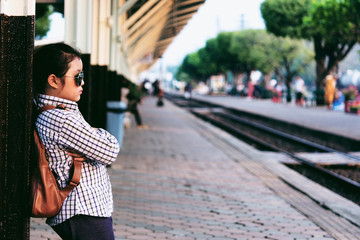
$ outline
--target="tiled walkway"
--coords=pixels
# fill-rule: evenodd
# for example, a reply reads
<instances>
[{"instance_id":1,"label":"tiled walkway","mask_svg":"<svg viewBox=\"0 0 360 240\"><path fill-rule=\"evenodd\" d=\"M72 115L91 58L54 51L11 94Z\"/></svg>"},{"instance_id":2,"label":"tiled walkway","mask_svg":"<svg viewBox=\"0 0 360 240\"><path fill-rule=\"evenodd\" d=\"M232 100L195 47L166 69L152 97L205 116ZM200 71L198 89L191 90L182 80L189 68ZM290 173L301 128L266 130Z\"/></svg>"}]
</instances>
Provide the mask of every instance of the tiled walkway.
<instances>
[{"instance_id":1,"label":"tiled walkway","mask_svg":"<svg viewBox=\"0 0 360 240\"><path fill-rule=\"evenodd\" d=\"M121 152L119 161L114 165L111 172L115 201L115 225L116 232L120 238L127 239L247 239L253 238L262 239L305 239L309 238L324 239L330 239L329 235L271 191L265 184L238 164L219 148L205 138L194 128L192 116L168 103L164 108L156 108L153 99L148 99L142 109L142 114L146 123L151 127L147 130L140 130L133 128L126 132L124 147Z\"/></svg>"}]
</instances>

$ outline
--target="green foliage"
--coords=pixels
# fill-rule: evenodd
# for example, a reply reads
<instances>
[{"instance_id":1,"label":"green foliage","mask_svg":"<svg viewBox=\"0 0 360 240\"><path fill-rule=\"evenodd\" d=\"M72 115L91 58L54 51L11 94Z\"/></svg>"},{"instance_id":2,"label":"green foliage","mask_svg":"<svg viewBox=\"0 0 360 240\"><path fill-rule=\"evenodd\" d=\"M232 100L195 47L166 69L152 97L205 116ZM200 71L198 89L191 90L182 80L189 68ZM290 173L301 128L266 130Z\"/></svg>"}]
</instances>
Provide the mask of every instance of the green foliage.
<instances>
[{"instance_id":1,"label":"green foliage","mask_svg":"<svg viewBox=\"0 0 360 240\"><path fill-rule=\"evenodd\" d=\"M40 39L44 37L50 29L50 25L51 21L50 21L49 17L54 11L52 6L48 4L36 4L35 26L35 37L36 39Z\"/></svg>"},{"instance_id":2,"label":"green foliage","mask_svg":"<svg viewBox=\"0 0 360 240\"><path fill-rule=\"evenodd\" d=\"M263 30L244 30L244 31L220 33L216 38L211 39L206 42L206 46L194 53L187 55L176 73L176 78L187 82L204 80L210 76L229 71L236 74L245 72L248 76L252 70L259 70L266 74L276 70L281 71L285 77L300 71L309 63L313 56L311 51L305 47L303 41L298 41L288 38L283 38L277 37L272 34L267 33Z\"/></svg>"},{"instance_id":3,"label":"green foliage","mask_svg":"<svg viewBox=\"0 0 360 240\"><path fill-rule=\"evenodd\" d=\"M307 47L305 41L291 39L288 37L279 37L274 40L274 47L278 55L278 59L280 59L280 65L275 72L278 79L284 82L287 87L287 100L291 102L291 87L293 79L296 75L303 73L313 60L314 53Z\"/></svg>"},{"instance_id":4,"label":"green foliage","mask_svg":"<svg viewBox=\"0 0 360 240\"><path fill-rule=\"evenodd\" d=\"M358 90L355 86L351 85L349 87L342 90L342 92L345 98L345 101L354 100L355 100L358 94Z\"/></svg>"},{"instance_id":5,"label":"green foliage","mask_svg":"<svg viewBox=\"0 0 360 240\"><path fill-rule=\"evenodd\" d=\"M265 0L261 5L261 10L262 16L265 21L265 24L268 31L273 33L277 36L288 36L300 38L305 37L303 38L309 37L306 33L305 25L303 25L303 17L308 15L311 5L311 0Z\"/></svg>"},{"instance_id":6,"label":"green foliage","mask_svg":"<svg viewBox=\"0 0 360 240\"><path fill-rule=\"evenodd\" d=\"M182 65L179 68L176 74L177 79L180 80L184 81L189 82L192 80L197 81L195 80L200 80L202 77L200 72L199 71L199 67L201 62L200 59L198 52L193 53L189 54L184 58Z\"/></svg>"},{"instance_id":7,"label":"green foliage","mask_svg":"<svg viewBox=\"0 0 360 240\"><path fill-rule=\"evenodd\" d=\"M288 37L279 37L274 40L276 52L280 61L280 65L283 69L284 74L289 76L290 74L291 78L295 75L302 73L309 64L313 61L314 55L313 51L307 46L305 41L299 40L295 40Z\"/></svg>"},{"instance_id":8,"label":"green foliage","mask_svg":"<svg viewBox=\"0 0 360 240\"><path fill-rule=\"evenodd\" d=\"M228 70L230 70L234 72L238 71L237 67L238 67L236 59L237 59L237 57L236 53L232 52L231 52L229 47L231 43L233 33L231 32L221 32L216 38L216 45L217 49L216 52L217 56L217 60L216 62L219 67L221 72L225 72Z\"/></svg>"},{"instance_id":9,"label":"green foliage","mask_svg":"<svg viewBox=\"0 0 360 240\"><path fill-rule=\"evenodd\" d=\"M273 46L272 37L263 30L245 30L243 31L235 32L232 39L229 50L231 53L235 54L239 67L242 72L251 73L249 72L256 69L266 73L270 73L278 63L275 58L275 52Z\"/></svg>"},{"instance_id":10,"label":"green foliage","mask_svg":"<svg viewBox=\"0 0 360 240\"><path fill-rule=\"evenodd\" d=\"M359 26L359 14L357 11L353 11L357 4L359 6L360 1L340 0L313 0L312 7L308 15L304 17L304 24L312 36L317 35L321 35L325 40L330 42L347 41L353 41L357 36L357 41L360 40L358 32L356 35L355 31L358 31L357 27Z\"/></svg>"},{"instance_id":11,"label":"green foliage","mask_svg":"<svg viewBox=\"0 0 360 240\"><path fill-rule=\"evenodd\" d=\"M181 80L179 81L183 81L187 83L191 83L192 82L192 78L187 73L183 72L178 69L178 70L175 75L176 79Z\"/></svg>"},{"instance_id":12,"label":"green foliage","mask_svg":"<svg viewBox=\"0 0 360 240\"><path fill-rule=\"evenodd\" d=\"M182 64L178 70L176 74L177 79L182 80L186 79L186 82L190 82L193 81L197 82L207 78L212 75L215 75L221 72L221 65L219 65L216 58L218 54L217 45L214 38L207 41L207 42L205 47L200 49L196 52L190 54L185 57Z\"/></svg>"},{"instance_id":13,"label":"green foliage","mask_svg":"<svg viewBox=\"0 0 360 240\"><path fill-rule=\"evenodd\" d=\"M219 71L216 62L213 60L211 52L215 51L207 46L205 48L201 48L198 52L199 60L198 71L203 78L206 78L212 75L214 75L218 73Z\"/></svg>"}]
</instances>

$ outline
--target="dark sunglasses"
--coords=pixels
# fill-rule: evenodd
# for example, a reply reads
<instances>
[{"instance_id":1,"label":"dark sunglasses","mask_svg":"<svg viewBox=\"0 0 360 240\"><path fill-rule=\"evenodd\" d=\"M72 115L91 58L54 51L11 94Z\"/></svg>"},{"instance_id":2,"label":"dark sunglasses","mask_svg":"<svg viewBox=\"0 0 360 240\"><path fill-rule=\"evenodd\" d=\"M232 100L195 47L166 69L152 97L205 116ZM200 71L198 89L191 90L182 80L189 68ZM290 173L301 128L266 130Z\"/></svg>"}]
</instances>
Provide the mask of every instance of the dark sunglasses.
<instances>
[{"instance_id":1,"label":"dark sunglasses","mask_svg":"<svg viewBox=\"0 0 360 240\"><path fill-rule=\"evenodd\" d=\"M81 72L75 76L72 76L64 75L64 77L73 77L75 80L75 82L77 86L81 86L82 82L84 79L84 72Z\"/></svg>"}]
</instances>

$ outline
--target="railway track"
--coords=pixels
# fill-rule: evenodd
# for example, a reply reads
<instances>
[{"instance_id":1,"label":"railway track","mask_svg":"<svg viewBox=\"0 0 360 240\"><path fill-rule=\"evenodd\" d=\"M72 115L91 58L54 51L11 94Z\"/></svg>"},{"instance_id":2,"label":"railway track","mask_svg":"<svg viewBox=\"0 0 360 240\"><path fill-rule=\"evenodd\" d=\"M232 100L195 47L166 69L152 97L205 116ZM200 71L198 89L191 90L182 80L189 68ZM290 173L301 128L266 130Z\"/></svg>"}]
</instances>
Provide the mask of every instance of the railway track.
<instances>
[{"instance_id":1,"label":"railway track","mask_svg":"<svg viewBox=\"0 0 360 240\"><path fill-rule=\"evenodd\" d=\"M360 157L348 153L310 140L311 138L302 137L293 135L291 130L285 131L286 129L279 130L269 124L264 124L249 116L243 117L231 109L224 108L218 105L211 104L193 100L188 100L184 98L176 96L166 95L167 99L179 106L185 108L198 117L226 131L260 150L281 152L286 154L299 164L292 164L288 166L299 172L322 185L360 205ZM347 163L323 166L298 155L299 152L323 153L332 153L342 158L348 159L351 164ZM335 143L329 145L336 145Z\"/></svg>"}]
</instances>

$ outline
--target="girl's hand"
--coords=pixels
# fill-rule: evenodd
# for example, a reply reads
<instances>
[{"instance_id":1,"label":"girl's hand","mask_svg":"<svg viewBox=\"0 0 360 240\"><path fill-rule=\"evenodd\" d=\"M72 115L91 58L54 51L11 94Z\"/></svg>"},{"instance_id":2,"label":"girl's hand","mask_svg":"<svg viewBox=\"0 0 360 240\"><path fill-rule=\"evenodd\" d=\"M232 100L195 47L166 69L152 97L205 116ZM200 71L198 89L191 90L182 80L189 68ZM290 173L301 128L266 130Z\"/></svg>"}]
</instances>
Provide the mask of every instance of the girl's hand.
<instances>
[{"instance_id":1,"label":"girl's hand","mask_svg":"<svg viewBox=\"0 0 360 240\"><path fill-rule=\"evenodd\" d=\"M82 154L71 149L68 149L67 151L68 155L74 158L74 160L80 161L82 162L86 160L86 159L83 154Z\"/></svg>"}]
</instances>

